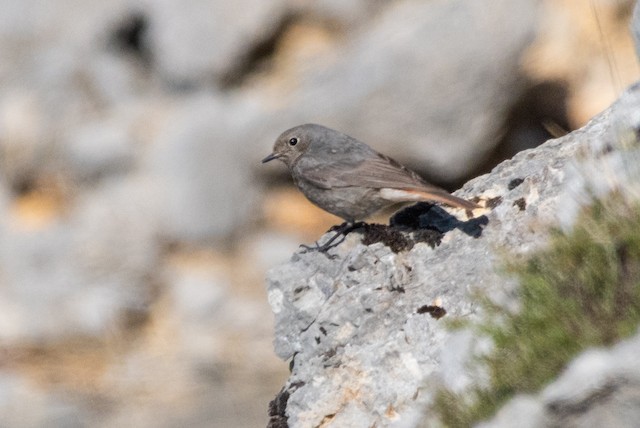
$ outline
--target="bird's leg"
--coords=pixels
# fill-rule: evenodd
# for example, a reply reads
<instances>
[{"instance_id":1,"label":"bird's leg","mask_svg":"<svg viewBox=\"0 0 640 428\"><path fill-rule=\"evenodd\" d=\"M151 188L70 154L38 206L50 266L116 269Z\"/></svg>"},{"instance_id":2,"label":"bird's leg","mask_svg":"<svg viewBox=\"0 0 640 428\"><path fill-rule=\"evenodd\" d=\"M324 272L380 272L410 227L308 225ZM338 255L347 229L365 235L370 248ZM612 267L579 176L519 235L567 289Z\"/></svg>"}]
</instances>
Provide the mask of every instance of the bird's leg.
<instances>
[{"instance_id":1,"label":"bird's leg","mask_svg":"<svg viewBox=\"0 0 640 428\"><path fill-rule=\"evenodd\" d=\"M364 224L364 222L345 222L338 227L331 229L336 233L328 241L321 245L319 245L317 241L314 246L300 245L304 248L304 252L311 251L317 251L322 253L326 253L330 249L338 245L343 242L347 235L354 230L361 228ZM340 237L343 238L337 242L333 242Z\"/></svg>"}]
</instances>

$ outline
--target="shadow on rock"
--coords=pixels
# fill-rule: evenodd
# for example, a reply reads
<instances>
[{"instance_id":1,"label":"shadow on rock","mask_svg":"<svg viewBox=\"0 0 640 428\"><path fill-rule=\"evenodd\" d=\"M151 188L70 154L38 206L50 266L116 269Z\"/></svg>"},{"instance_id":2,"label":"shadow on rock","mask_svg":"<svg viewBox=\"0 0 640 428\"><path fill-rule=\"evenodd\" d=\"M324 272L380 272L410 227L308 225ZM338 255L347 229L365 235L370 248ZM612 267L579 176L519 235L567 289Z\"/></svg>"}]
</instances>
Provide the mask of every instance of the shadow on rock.
<instances>
[{"instance_id":1,"label":"shadow on rock","mask_svg":"<svg viewBox=\"0 0 640 428\"><path fill-rule=\"evenodd\" d=\"M393 215L390 220L391 227L406 228L414 230L421 234L423 230L433 231L443 234L457 228L471 237L478 238L482 235L482 231L489 221L487 216L483 215L479 217L470 219L466 221L461 221L439 206L425 202L421 202L404 209Z\"/></svg>"},{"instance_id":2,"label":"shadow on rock","mask_svg":"<svg viewBox=\"0 0 640 428\"><path fill-rule=\"evenodd\" d=\"M363 245L370 245L380 242L391 249L395 253L411 250L417 242L427 243L433 249L440 244L445 233L457 228L469 236L476 238L480 237L484 228L488 223L488 217L483 216L465 221L461 221L439 206L428 203L419 203L402 210L395 214L390 220L390 225L360 223L352 230L363 235L362 240Z\"/></svg>"}]
</instances>

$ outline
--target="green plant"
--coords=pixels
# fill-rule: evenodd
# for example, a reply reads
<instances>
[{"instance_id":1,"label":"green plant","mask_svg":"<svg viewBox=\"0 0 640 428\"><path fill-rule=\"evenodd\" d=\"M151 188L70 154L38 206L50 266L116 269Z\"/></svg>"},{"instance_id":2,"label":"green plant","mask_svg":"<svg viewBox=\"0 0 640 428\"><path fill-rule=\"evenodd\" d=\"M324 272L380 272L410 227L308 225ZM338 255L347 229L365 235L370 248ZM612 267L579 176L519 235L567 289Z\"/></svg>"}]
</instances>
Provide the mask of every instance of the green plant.
<instances>
[{"instance_id":1,"label":"green plant","mask_svg":"<svg viewBox=\"0 0 640 428\"><path fill-rule=\"evenodd\" d=\"M528 393L537 391L555 377L577 353L591 346L609 345L635 332L640 321L640 207L627 205L620 197L612 196L608 200L596 203L582 214L569 234L554 232L549 248L533 255L524 262L512 262L507 268L508 272L517 276L520 281L520 311L511 313L485 299L483 305L488 315L483 323L475 327L479 333L492 339L495 347L490 354L481 358L479 362L486 365L491 378L488 387L475 389L467 394L460 395L444 390L437 395L434 406L444 424L451 427L464 427L490 417L500 405L517 393Z\"/></svg>"}]
</instances>

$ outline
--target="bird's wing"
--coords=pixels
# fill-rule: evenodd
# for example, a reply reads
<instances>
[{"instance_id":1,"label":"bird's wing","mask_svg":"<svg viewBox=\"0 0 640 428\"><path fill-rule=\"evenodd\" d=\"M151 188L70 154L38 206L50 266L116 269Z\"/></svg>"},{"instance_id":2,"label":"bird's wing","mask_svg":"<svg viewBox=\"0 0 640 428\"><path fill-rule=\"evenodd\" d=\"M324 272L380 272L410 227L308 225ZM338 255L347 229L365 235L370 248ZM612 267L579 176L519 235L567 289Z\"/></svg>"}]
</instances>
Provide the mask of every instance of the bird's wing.
<instances>
[{"instance_id":1,"label":"bird's wing","mask_svg":"<svg viewBox=\"0 0 640 428\"><path fill-rule=\"evenodd\" d=\"M426 183L418 174L408 169L393 159L381 154L374 152L372 156L368 156L364 159L354 162L341 161L322 164L318 163L306 165L301 175L303 179L318 187L326 189L348 187L365 187L381 189L386 189L385 196L388 200L409 201L432 200L467 209L473 209L479 207L474 203L454 196L439 187Z\"/></svg>"},{"instance_id":2,"label":"bird's wing","mask_svg":"<svg viewBox=\"0 0 640 428\"><path fill-rule=\"evenodd\" d=\"M356 186L376 188L384 188L388 187L404 189L430 187L436 188L428 184L419 176L396 161L384 155L374 152L373 154L355 162L341 159L327 163L300 163L300 174L308 181L321 188L349 187Z\"/></svg>"}]
</instances>

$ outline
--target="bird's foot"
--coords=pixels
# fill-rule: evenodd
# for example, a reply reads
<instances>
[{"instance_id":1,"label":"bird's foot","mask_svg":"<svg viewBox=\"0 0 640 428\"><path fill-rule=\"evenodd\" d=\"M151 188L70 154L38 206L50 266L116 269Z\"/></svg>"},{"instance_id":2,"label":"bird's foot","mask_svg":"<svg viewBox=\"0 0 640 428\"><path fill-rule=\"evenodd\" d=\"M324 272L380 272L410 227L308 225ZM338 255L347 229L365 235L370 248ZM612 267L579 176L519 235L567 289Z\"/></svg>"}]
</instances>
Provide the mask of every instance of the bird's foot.
<instances>
[{"instance_id":1,"label":"bird's foot","mask_svg":"<svg viewBox=\"0 0 640 428\"><path fill-rule=\"evenodd\" d=\"M331 238L321 245L316 241L313 246L301 245L303 249L302 254L311 251L317 251L326 255L331 258L335 258L337 256L328 254L328 250L337 246L343 242L348 234L352 231L363 227L365 223L363 222L345 222L340 225L332 227L330 230L336 232Z\"/></svg>"}]
</instances>

